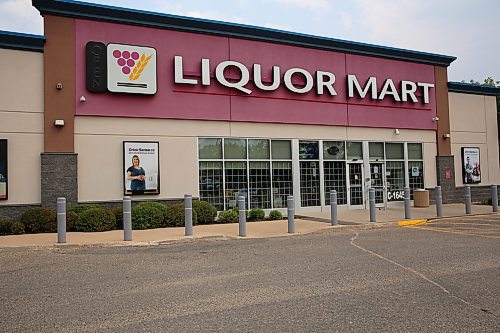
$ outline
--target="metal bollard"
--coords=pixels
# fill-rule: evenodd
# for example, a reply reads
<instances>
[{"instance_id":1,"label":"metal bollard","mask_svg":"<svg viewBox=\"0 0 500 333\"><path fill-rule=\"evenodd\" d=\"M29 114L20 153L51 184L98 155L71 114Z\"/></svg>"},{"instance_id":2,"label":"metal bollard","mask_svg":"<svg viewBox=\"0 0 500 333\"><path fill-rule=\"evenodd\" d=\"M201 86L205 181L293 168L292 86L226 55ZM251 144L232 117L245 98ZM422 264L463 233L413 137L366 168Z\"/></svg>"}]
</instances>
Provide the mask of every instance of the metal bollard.
<instances>
[{"instance_id":1,"label":"metal bollard","mask_svg":"<svg viewBox=\"0 0 500 333\"><path fill-rule=\"evenodd\" d=\"M60 243L66 243L66 199L62 197L61 198L57 198L57 242Z\"/></svg>"},{"instance_id":2,"label":"metal bollard","mask_svg":"<svg viewBox=\"0 0 500 333\"><path fill-rule=\"evenodd\" d=\"M405 187L404 190L404 201L405 215L405 219L411 219L411 206L410 193L410 189L409 187Z\"/></svg>"},{"instance_id":3,"label":"metal bollard","mask_svg":"<svg viewBox=\"0 0 500 333\"><path fill-rule=\"evenodd\" d=\"M471 204L472 206L471 199L471 190L469 185L465 185L465 206L466 214L471 214Z\"/></svg>"},{"instance_id":4,"label":"metal bollard","mask_svg":"<svg viewBox=\"0 0 500 333\"><path fill-rule=\"evenodd\" d=\"M245 198L244 196L240 196L238 197L239 217L239 236L241 237L245 237L246 235L246 215L245 202Z\"/></svg>"},{"instance_id":5,"label":"metal bollard","mask_svg":"<svg viewBox=\"0 0 500 333\"><path fill-rule=\"evenodd\" d=\"M335 190L331 190L330 192L330 196L331 216L331 226L336 225L338 224L337 197L337 191Z\"/></svg>"},{"instance_id":6,"label":"metal bollard","mask_svg":"<svg viewBox=\"0 0 500 333\"><path fill-rule=\"evenodd\" d=\"M291 196L287 196L287 208L288 226L288 233L295 233L294 220L294 197L290 195Z\"/></svg>"},{"instance_id":7,"label":"metal bollard","mask_svg":"<svg viewBox=\"0 0 500 333\"><path fill-rule=\"evenodd\" d=\"M192 219L193 215L192 200L192 195L186 194L184 196L185 216L185 236L192 236L193 234L193 223Z\"/></svg>"},{"instance_id":8,"label":"metal bollard","mask_svg":"<svg viewBox=\"0 0 500 333\"><path fill-rule=\"evenodd\" d=\"M132 241L132 232L131 211L131 197L126 195L123 199L123 219L124 237L124 241Z\"/></svg>"},{"instance_id":9,"label":"metal bollard","mask_svg":"<svg viewBox=\"0 0 500 333\"><path fill-rule=\"evenodd\" d=\"M437 217L441 217L443 216L442 205L442 193L441 186L436 186L435 189L435 195L436 207L436 211Z\"/></svg>"},{"instance_id":10,"label":"metal bollard","mask_svg":"<svg viewBox=\"0 0 500 333\"><path fill-rule=\"evenodd\" d=\"M375 193L375 189L373 188L369 188L369 200L370 218L370 222L376 222L376 206Z\"/></svg>"},{"instance_id":11,"label":"metal bollard","mask_svg":"<svg viewBox=\"0 0 500 333\"><path fill-rule=\"evenodd\" d=\"M492 197L492 206L493 212L498 212L498 198L497 185L491 185Z\"/></svg>"}]
</instances>

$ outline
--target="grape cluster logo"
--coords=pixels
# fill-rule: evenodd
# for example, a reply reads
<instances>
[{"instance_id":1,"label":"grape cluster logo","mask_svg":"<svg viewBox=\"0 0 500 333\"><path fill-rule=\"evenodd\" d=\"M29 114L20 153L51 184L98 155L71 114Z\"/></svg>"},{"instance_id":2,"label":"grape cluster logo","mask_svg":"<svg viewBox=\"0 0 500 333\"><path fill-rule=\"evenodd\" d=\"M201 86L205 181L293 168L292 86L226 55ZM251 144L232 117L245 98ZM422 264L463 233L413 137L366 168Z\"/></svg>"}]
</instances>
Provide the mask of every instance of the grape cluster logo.
<instances>
[{"instance_id":1,"label":"grape cluster logo","mask_svg":"<svg viewBox=\"0 0 500 333\"><path fill-rule=\"evenodd\" d=\"M156 74L156 51L154 48L138 46L118 44L107 44L107 66L108 74L107 87L109 91L114 92L147 94L155 94L157 89Z\"/></svg>"}]
</instances>

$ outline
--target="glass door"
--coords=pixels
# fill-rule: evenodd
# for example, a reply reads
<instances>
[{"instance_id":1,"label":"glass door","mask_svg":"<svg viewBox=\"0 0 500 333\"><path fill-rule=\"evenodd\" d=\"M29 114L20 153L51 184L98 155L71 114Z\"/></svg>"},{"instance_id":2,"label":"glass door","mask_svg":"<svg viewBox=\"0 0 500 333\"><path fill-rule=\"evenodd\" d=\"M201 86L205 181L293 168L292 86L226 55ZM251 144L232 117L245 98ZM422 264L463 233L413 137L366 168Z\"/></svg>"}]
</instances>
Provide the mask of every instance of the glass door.
<instances>
[{"instance_id":1,"label":"glass door","mask_svg":"<svg viewBox=\"0 0 500 333\"><path fill-rule=\"evenodd\" d=\"M363 195L363 176L362 171L363 165L360 163L349 163L348 165L349 175L348 173L349 185L348 190L349 196L349 206L361 206L364 204Z\"/></svg>"},{"instance_id":2,"label":"glass door","mask_svg":"<svg viewBox=\"0 0 500 333\"><path fill-rule=\"evenodd\" d=\"M384 203L384 193L385 185L383 167L383 163L377 162L370 162L370 174L371 188L375 188L375 202L377 207L383 207Z\"/></svg>"}]
</instances>

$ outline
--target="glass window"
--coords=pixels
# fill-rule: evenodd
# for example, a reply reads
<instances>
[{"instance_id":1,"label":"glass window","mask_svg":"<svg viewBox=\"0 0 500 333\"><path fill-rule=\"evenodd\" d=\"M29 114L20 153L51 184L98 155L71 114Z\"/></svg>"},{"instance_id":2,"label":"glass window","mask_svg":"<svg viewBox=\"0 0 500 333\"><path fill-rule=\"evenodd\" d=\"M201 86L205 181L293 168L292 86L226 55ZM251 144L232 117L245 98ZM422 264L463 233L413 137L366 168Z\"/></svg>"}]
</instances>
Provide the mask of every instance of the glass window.
<instances>
[{"instance_id":1,"label":"glass window","mask_svg":"<svg viewBox=\"0 0 500 333\"><path fill-rule=\"evenodd\" d=\"M347 142L347 158L350 160L361 160L363 155L362 148L362 143L360 142Z\"/></svg>"},{"instance_id":2,"label":"glass window","mask_svg":"<svg viewBox=\"0 0 500 333\"><path fill-rule=\"evenodd\" d=\"M200 162L199 169L199 178L200 200L206 201L215 206L219 210L224 210L223 185L223 177L222 162L214 161L208 161L206 162Z\"/></svg>"},{"instance_id":3,"label":"glass window","mask_svg":"<svg viewBox=\"0 0 500 333\"><path fill-rule=\"evenodd\" d=\"M337 203L340 205L347 204L347 197L346 174L346 166L345 162L331 161L324 161L324 176L325 198L325 204L330 206L330 190L337 190Z\"/></svg>"},{"instance_id":4,"label":"glass window","mask_svg":"<svg viewBox=\"0 0 500 333\"><path fill-rule=\"evenodd\" d=\"M386 159L404 159L404 147L403 143L386 143L385 147L386 149Z\"/></svg>"},{"instance_id":5,"label":"glass window","mask_svg":"<svg viewBox=\"0 0 500 333\"><path fill-rule=\"evenodd\" d=\"M410 197L412 200L413 198L413 190L418 189L424 189L423 165L423 162L419 161L409 161L408 164L408 168L409 186L411 190Z\"/></svg>"},{"instance_id":6,"label":"glass window","mask_svg":"<svg viewBox=\"0 0 500 333\"><path fill-rule=\"evenodd\" d=\"M269 140L261 139L249 139L248 141L249 159L269 159L270 154L269 151Z\"/></svg>"},{"instance_id":7,"label":"glass window","mask_svg":"<svg viewBox=\"0 0 500 333\"><path fill-rule=\"evenodd\" d=\"M404 166L404 162L400 161L387 161L386 164L387 197L388 201L403 201L404 199L405 171Z\"/></svg>"},{"instance_id":8,"label":"glass window","mask_svg":"<svg viewBox=\"0 0 500 333\"><path fill-rule=\"evenodd\" d=\"M292 143L288 140L273 140L271 141L272 153L272 158L275 159L292 159L291 144Z\"/></svg>"},{"instance_id":9,"label":"glass window","mask_svg":"<svg viewBox=\"0 0 500 333\"><path fill-rule=\"evenodd\" d=\"M320 185L319 166L319 162L307 161L300 161L300 179L301 199L301 203L302 207L316 206L320 206Z\"/></svg>"},{"instance_id":10,"label":"glass window","mask_svg":"<svg viewBox=\"0 0 500 333\"><path fill-rule=\"evenodd\" d=\"M408 146L408 159L415 159L419 160L423 159L422 150L422 144L420 143L408 143L407 148Z\"/></svg>"},{"instance_id":11,"label":"glass window","mask_svg":"<svg viewBox=\"0 0 500 333\"><path fill-rule=\"evenodd\" d=\"M302 159L319 159L319 143L316 141L300 141L299 144L299 158Z\"/></svg>"},{"instance_id":12,"label":"glass window","mask_svg":"<svg viewBox=\"0 0 500 333\"><path fill-rule=\"evenodd\" d=\"M246 140L244 139L225 139L224 142L224 155L225 159L246 159Z\"/></svg>"},{"instance_id":13,"label":"glass window","mask_svg":"<svg viewBox=\"0 0 500 333\"><path fill-rule=\"evenodd\" d=\"M225 185L226 209L229 209L238 207L238 202L237 204L238 196L242 195L247 199L247 167L246 162L225 162ZM248 200L246 200L247 206L248 204Z\"/></svg>"},{"instance_id":14,"label":"glass window","mask_svg":"<svg viewBox=\"0 0 500 333\"><path fill-rule=\"evenodd\" d=\"M381 142L370 142L369 145L369 156L370 160L383 160L384 158L384 144Z\"/></svg>"},{"instance_id":15,"label":"glass window","mask_svg":"<svg viewBox=\"0 0 500 333\"><path fill-rule=\"evenodd\" d=\"M249 177L250 208L257 208L266 209L271 208L271 182L270 163L266 161L254 161L249 163Z\"/></svg>"},{"instance_id":16,"label":"glass window","mask_svg":"<svg viewBox=\"0 0 500 333\"><path fill-rule=\"evenodd\" d=\"M342 141L325 141L323 144L323 156L325 160L345 160L345 143Z\"/></svg>"},{"instance_id":17,"label":"glass window","mask_svg":"<svg viewBox=\"0 0 500 333\"><path fill-rule=\"evenodd\" d=\"M222 159L222 138L201 138L198 140L199 150L199 159Z\"/></svg>"},{"instance_id":18,"label":"glass window","mask_svg":"<svg viewBox=\"0 0 500 333\"><path fill-rule=\"evenodd\" d=\"M280 161L278 162L272 162L272 167L273 203L274 208L283 208L287 207L287 196L293 194L292 162L286 161Z\"/></svg>"}]
</instances>

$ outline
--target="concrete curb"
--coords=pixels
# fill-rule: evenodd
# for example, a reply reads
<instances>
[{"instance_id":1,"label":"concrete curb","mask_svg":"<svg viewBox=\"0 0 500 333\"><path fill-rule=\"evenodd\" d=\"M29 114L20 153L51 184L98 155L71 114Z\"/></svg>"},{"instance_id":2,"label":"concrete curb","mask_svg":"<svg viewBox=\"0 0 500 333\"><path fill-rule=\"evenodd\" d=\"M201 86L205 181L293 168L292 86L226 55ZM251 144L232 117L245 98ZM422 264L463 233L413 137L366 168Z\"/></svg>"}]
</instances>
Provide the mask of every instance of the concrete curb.
<instances>
[{"instance_id":1,"label":"concrete curb","mask_svg":"<svg viewBox=\"0 0 500 333\"><path fill-rule=\"evenodd\" d=\"M404 227L409 226L426 224L427 222L427 220L425 219L416 219L414 220L405 220L399 221L397 222L399 226Z\"/></svg>"},{"instance_id":2,"label":"concrete curb","mask_svg":"<svg viewBox=\"0 0 500 333\"><path fill-rule=\"evenodd\" d=\"M480 216L499 215L500 213L489 213L449 216L440 218L436 217L425 219L406 220L382 222L363 222L348 224L341 224L334 226L325 223L325 226L315 230L295 233L291 234L285 233L266 236L254 236L250 235L243 237L225 234L217 234L201 236L180 236L176 238L160 240L144 241L113 241L98 243L92 243L88 244L82 243L66 243L62 244L54 243L43 245L17 245L4 246L0 245L0 249L16 248L45 249L54 249L94 247L112 247L155 246L182 243L188 243L197 241L224 240L231 240L236 239L240 240L249 239L260 239L297 236L325 232L325 231L336 232L377 229L379 228L404 227L428 223L436 220L460 218L474 216ZM317 220L310 220L312 221L321 222Z\"/></svg>"}]
</instances>

